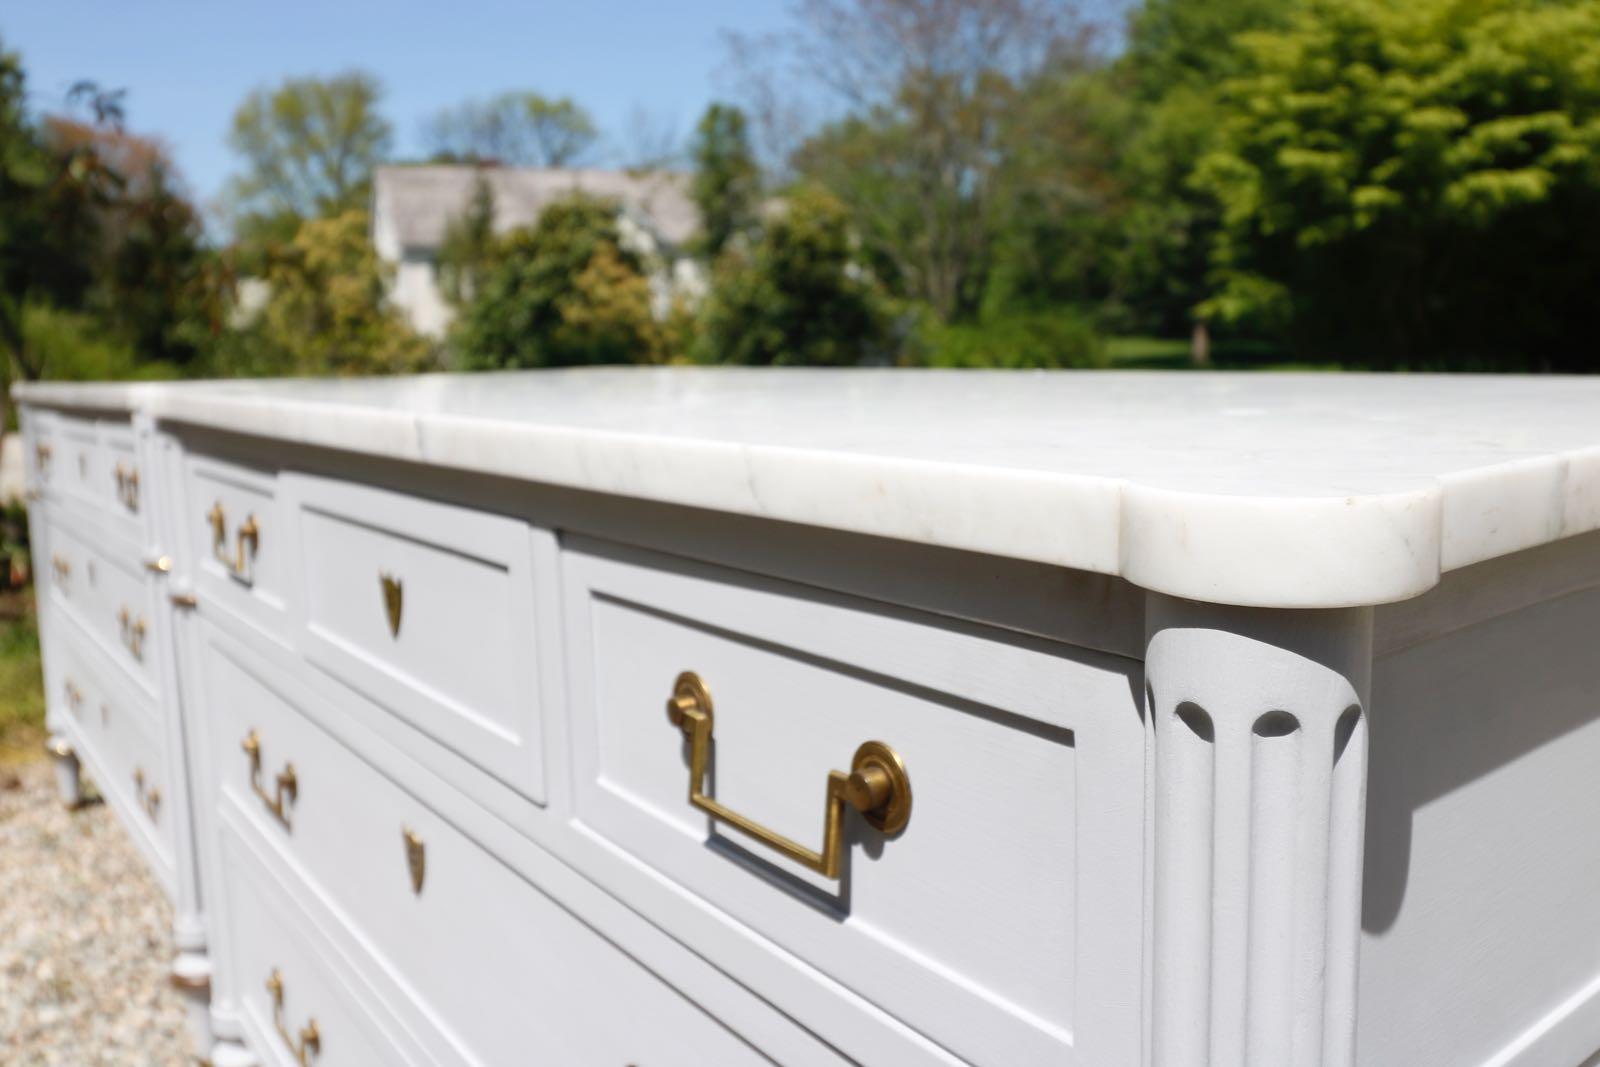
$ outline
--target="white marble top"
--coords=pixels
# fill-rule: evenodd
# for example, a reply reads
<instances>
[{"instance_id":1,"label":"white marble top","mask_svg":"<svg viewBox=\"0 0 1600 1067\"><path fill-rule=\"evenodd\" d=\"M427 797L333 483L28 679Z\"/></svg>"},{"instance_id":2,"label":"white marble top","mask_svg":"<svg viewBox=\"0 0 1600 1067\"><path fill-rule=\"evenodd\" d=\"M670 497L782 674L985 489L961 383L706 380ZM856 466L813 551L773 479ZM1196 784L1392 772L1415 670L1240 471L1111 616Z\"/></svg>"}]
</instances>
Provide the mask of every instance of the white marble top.
<instances>
[{"instance_id":1,"label":"white marble top","mask_svg":"<svg viewBox=\"0 0 1600 1067\"><path fill-rule=\"evenodd\" d=\"M1271 607L1333 607L1401 600L1430 588L1442 572L1600 527L1600 379L1251 373L847 371L631 368L387 379L18 386L18 398L34 404L141 410L159 418L307 444L1033 560L1122 576L1144 587L1195 599Z\"/></svg>"}]
</instances>

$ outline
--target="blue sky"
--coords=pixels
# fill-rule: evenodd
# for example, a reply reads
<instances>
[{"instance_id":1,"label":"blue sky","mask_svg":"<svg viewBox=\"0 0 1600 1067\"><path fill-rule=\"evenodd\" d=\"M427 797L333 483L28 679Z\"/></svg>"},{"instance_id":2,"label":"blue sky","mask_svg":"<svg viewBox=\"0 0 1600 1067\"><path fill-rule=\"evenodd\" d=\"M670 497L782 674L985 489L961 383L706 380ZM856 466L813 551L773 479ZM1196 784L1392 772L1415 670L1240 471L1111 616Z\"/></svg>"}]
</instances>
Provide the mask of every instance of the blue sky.
<instances>
[{"instance_id":1,"label":"blue sky","mask_svg":"<svg viewBox=\"0 0 1600 1067\"><path fill-rule=\"evenodd\" d=\"M292 75L327 75L358 67L376 74L388 89L383 110L395 127L398 155L417 151L420 121L442 107L514 87L574 97L616 142L625 143L640 109L655 127L673 127L684 136L707 103L728 91L722 30L761 35L787 26L786 0L572 0L568 2L372 0L6 0L0 7L0 43L22 53L34 108L58 110L71 83L87 77L108 88L125 88L130 130L163 138L198 198L213 201L237 164L225 143L232 112L248 91Z\"/></svg>"}]
</instances>

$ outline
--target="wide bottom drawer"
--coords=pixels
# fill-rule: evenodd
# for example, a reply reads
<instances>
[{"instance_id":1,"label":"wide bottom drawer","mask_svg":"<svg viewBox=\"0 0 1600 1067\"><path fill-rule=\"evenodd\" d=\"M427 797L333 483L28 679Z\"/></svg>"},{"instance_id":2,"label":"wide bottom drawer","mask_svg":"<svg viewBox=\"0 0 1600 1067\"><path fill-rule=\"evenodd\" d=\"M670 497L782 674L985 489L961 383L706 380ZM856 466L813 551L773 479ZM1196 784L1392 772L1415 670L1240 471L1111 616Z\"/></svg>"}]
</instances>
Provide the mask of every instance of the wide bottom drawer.
<instances>
[{"instance_id":1,"label":"wide bottom drawer","mask_svg":"<svg viewBox=\"0 0 1600 1067\"><path fill-rule=\"evenodd\" d=\"M539 1063L562 1064L736 1065L769 1062L741 1039L448 822L327 733L295 705L310 698L256 664L249 652L214 633L207 668L219 742L213 756L220 774L225 821L238 824L253 846L321 903L367 957L379 984L388 984L431 1059L489 1065ZM273 790L278 768L293 763L293 797L280 806ZM256 780L268 796L259 795L250 778L256 757L241 750L244 737L263 758ZM239 902L230 898L228 909L239 920ZM247 900L260 893L251 885L239 896ZM266 977L244 975L259 987ZM271 961L255 959L257 971Z\"/></svg>"}]
</instances>

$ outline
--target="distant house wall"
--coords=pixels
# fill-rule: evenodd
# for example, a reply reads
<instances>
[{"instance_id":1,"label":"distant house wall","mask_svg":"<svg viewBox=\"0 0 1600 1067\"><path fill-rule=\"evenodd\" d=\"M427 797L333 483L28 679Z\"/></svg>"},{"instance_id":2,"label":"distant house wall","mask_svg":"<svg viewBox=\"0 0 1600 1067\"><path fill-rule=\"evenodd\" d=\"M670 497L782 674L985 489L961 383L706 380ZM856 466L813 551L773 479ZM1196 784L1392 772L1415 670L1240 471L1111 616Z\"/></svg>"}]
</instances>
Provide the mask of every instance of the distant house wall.
<instances>
[{"instance_id":1,"label":"distant house wall","mask_svg":"<svg viewBox=\"0 0 1600 1067\"><path fill-rule=\"evenodd\" d=\"M424 252L409 250L394 267L394 274L390 286L389 297L392 303L400 309L417 332L426 336L437 338L445 334L454 316L454 310L445 298L438 284L437 266L433 258Z\"/></svg>"}]
</instances>

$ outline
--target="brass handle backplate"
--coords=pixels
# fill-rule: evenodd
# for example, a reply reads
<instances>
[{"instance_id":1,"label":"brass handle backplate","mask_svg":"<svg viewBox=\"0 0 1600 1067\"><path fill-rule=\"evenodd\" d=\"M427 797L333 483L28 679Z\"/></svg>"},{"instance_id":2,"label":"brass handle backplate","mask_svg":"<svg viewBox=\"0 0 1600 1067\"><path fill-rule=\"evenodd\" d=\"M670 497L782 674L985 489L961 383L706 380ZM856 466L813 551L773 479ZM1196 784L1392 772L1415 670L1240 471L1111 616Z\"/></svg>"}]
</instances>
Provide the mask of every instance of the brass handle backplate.
<instances>
[{"instance_id":1,"label":"brass handle backplate","mask_svg":"<svg viewBox=\"0 0 1600 1067\"><path fill-rule=\"evenodd\" d=\"M298 780L292 763L286 763L275 779L275 793L269 794L261 784L262 762L261 743L258 733L252 729L243 740L241 747L250 759L250 783L252 789L269 812L287 829L292 829L288 810L297 798Z\"/></svg>"},{"instance_id":2,"label":"brass handle backplate","mask_svg":"<svg viewBox=\"0 0 1600 1067\"><path fill-rule=\"evenodd\" d=\"M64 584L71 574L71 562L66 558L58 553L52 555L51 564L52 570L59 584Z\"/></svg>"},{"instance_id":3,"label":"brass handle backplate","mask_svg":"<svg viewBox=\"0 0 1600 1067\"><path fill-rule=\"evenodd\" d=\"M147 633L147 622L142 618L134 619L125 604L118 613L119 626L123 643L130 653L135 659L142 660L145 637Z\"/></svg>"},{"instance_id":4,"label":"brass handle backplate","mask_svg":"<svg viewBox=\"0 0 1600 1067\"><path fill-rule=\"evenodd\" d=\"M252 513L235 531L235 548L231 557L227 550L226 516L222 503L218 500L207 514L207 519L212 529L213 555L234 577L247 582L253 580L253 563L259 550L260 526Z\"/></svg>"},{"instance_id":5,"label":"brass handle backplate","mask_svg":"<svg viewBox=\"0 0 1600 1067\"><path fill-rule=\"evenodd\" d=\"M50 462L53 454L53 449L49 444L40 443L35 446L36 469L41 479L48 479Z\"/></svg>"},{"instance_id":6,"label":"brass handle backplate","mask_svg":"<svg viewBox=\"0 0 1600 1067\"><path fill-rule=\"evenodd\" d=\"M120 460L116 465L114 472L118 500L130 511L137 513L139 509L139 475L137 469L125 466Z\"/></svg>"},{"instance_id":7,"label":"brass handle backplate","mask_svg":"<svg viewBox=\"0 0 1600 1067\"><path fill-rule=\"evenodd\" d=\"M304 1067L308 1067L314 1054L320 1054L320 1030L314 1018L308 1019L306 1026L300 1029L297 1034L291 1034L290 1029L284 1022L284 983L280 971L274 967L266 982L266 988L272 998L274 1026L297 1063Z\"/></svg>"},{"instance_id":8,"label":"brass handle backplate","mask_svg":"<svg viewBox=\"0 0 1600 1067\"><path fill-rule=\"evenodd\" d=\"M695 672L682 672L675 681L672 697L667 702L668 719L683 732L690 745L689 801L691 805L779 852L788 858L831 879L838 879L843 843L844 806L847 802L871 825L888 835L902 831L909 819L912 801L911 785L903 762L893 748L880 741L867 741L858 747L852 760L850 772L830 771L826 791L823 848L818 853L728 808L702 791L708 765L714 725L711 697L706 686Z\"/></svg>"},{"instance_id":9,"label":"brass handle backplate","mask_svg":"<svg viewBox=\"0 0 1600 1067\"><path fill-rule=\"evenodd\" d=\"M145 772L140 768L136 767L133 776L139 803L151 820L156 821L161 800L161 794L159 788L153 786L147 789Z\"/></svg>"}]
</instances>

